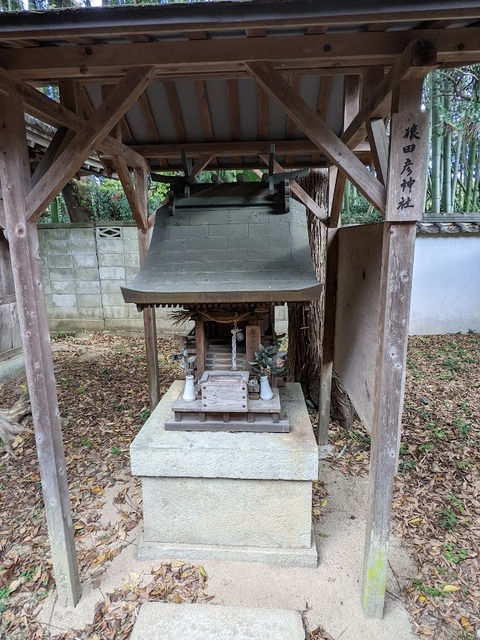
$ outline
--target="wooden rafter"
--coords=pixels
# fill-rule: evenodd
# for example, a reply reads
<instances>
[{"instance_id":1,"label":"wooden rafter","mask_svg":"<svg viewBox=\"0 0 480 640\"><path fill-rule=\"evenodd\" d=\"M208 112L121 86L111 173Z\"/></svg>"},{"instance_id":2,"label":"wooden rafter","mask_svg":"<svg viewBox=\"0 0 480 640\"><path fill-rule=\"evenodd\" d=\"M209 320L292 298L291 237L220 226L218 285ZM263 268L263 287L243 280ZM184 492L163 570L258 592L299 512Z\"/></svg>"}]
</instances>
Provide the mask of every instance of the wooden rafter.
<instances>
[{"instance_id":1,"label":"wooden rafter","mask_svg":"<svg viewBox=\"0 0 480 640\"><path fill-rule=\"evenodd\" d=\"M209 165L212 160L214 156L212 155L206 155L200 157L194 164L190 172L190 178L194 178L200 173Z\"/></svg>"},{"instance_id":2,"label":"wooden rafter","mask_svg":"<svg viewBox=\"0 0 480 640\"><path fill-rule=\"evenodd\" d=\"M143 231L148 230L146 209L143 205L143 199L139 193L140 191L132 181L128 167L122 157L117 156L113 158L114 167L117 173L133 215L133 216L138 228Z\"/></svg>"},{"instance_id":3,"label":"wooden rafter","mask_svg":"<svg viewBox=\"0 0 480 640\"><path fill-rule=\"evenodd\" d=\"M206 83L203 81L198 81L196 84L197 96L199 105L200 117L205 141L213 141L214 135L213 127Z\"/></svg>"},{"instance_id":4,"label":"wooden rafter","mask_svg":"<svg viewBox=\"0 0 480 640\"><path fill-rule=\"evenodd\" d=\"M291 118L287 116L286 133L286 138L290 140L295 138L296 131L296 127L295 123ZM297 75L290 78L290 84L292 89L295 93L299 93L300 89L300 77ZM286 160L289 165L292 161L292 156L287 156Z\"/></svg>"},{"instance_id":5,"label":"wooden rafter","mask_svg":"<svg viewBox=\"0 0 480 640\"><path fill-rule=\"evenodd\" d=\"M330 95L332 87L332 82L333 80L331 76L325 76L321 78L318 97L317 104L317 112L322 119L326 120L328 110Z\"/></svg>"},{"instance_id":6,"label":"wooden rafter","mask_svg":"<svg viewBox=\"0 0 480 640\"><path fill-rule=\"evenodd\" d=\"M76 84L75 99L75 105L76 107L75 112L80 115L84 114L87 119L91 117L95 110L91 100L84 86ZM109 159L103 158L99 158L107 175L111 177L112 171L112 165ZM74 105L70 102L69 95L64 95L64 100L62 100L62 91L60 91L61 102L64 106L73 110L70 105ZM117 135L117 139L122 143L122 137ZM65 85L67 84L64 80L59 86ZM117 127L119 127L121 123L117 123Z\"/></svg>"},{"instance_id":7,"label":"wooden rafter","mask_svg":"<svg viewBox=\"0 0 480 640\"><path fill-rule=\"evenodd\" d=\"M227 80L226 85L228 109L230 128L230 139L235 142L241 140L241 131L240 110L239 103L238 82L235 80ZM242 162L241 156L235 156L235 161L239 166Z\"/></svg>"},{"instance_id":8,"label":"wooden rafter","mask_svg":"<svg viewBox=\"0 0 480 640\"><path fill-rule=\"evenodd\" d=\"M151 66L128 72L90 119L83 130L74 137L69 144L56 159L48 171L34 187L27 196L26 205L29 220L37 220L51 200L81 166L90 152L107 134L114 126L119 119L145 89L154 73Z\"/></svg>"},{"instance_id":9,"label":"wooden rafter","mask_svg":"<svg viewBox=\"0 0 480 640\"><path fill-rule=\"evenodd\" d=\"M257 62L247 64L247 68L268 93L277 100L296 123L324 154L347 175L350 180L372 205L381 211L385 209L385 189L360 161L329 128L323 120L302 99L299 95L294 93L291 87L275 69L268 63Z\"/></svg>"},{"instance_id":10,"label":"wooden rafter","mask_svg":"<svg viewBox=\"0 0 480 640\"><path fill-rule=\"evenodd\" d=\"M275 143L276 155L298 155L302 156L315 154L319 147L308 139L299 139L294 141L278 140L251 140L235 142L189 143L168 143L156 145L133 145L129 148L145 158L180 158L181 149L185 149L190 157L197 157L210 154L220 157L245 156L256 156L260 153L268 153L271 145Z\"/></svg>"},{"instance_id":11,"label":"wooden rafter","mask_svg":"<svg viewBox=\"0 0 480 640\"><path fill-rule=\"evenodd\" d=\"M79 115L74 113L59 103L49 98L29 84L24 82L0 67L0 92L16 96L23 100L26 112L56 127L66 127L78 131L84 130L87 121ZM133 166L145 166L145 160L141 155L131 150L112 137L108 135L97 147L107 153L124 156L129 164Z\"/></svg>"},{"instance_id":12,"label":"wooden rafter","mask_svg":"<svg viewBox=\"0 0 480 640\"><path fill-rule=\"evenodd\" d=\"M317 113L323 120L327 121L328 110L330 99L331 91L333 80L332 76L324 76L320 79L320 83L317 102ZM311 159L315 163L319 163L322 156L316 155Z\"/></svg>"},{"instance_id":13,"label":"wooden rafter","mask_svg":"<svg viewBox=\"0 0 480 640\"><path fill-rule=\"evenodd\" d=\"M45 174L55 159L69 142L74 134L72 131L66 128L58 128L45 152L41 158L32 176L32 184L35 185Z\"/></svg>"},{"instance_id":14,"label":"wooden rafter","mask_svg":"<svg viewBox=\"0 0 480 640\"><path fill-rule=\"evenodd\" d=\"M365 69L363 74L362 91L362 106L369 99L378 88L383 80L385 75L385 68L381 66L374 67L369 67Z\"/></svg>"},{"instance_id":15,"label":"wooden rafter","mask_svg":"<svg viewBox=\"0 0 480 640\"><path fill-rule=\"evenodd\" d=\"M268 138L269 121L268 106L268 94L264 91L262 87L258 86L257 89L257 110L258 130L257 135L260 140Z\"/></svg>"},{"instance_id":16,"label":"wooden rafter","mask_svg":"<svg viewBox=\"0 0 480 640\"><path fill-rule=\"evenodd\" d=\"M343 119L343 129L345 130L351 123L359 110L361 85L359 76L347 75L344 79ZM336 171L334 183L334 190L330 209L329 210L329 228L335 228L339 225L344 192L346 184L346 177L344 173Z\"/></svg>"},{"instance_id":17,"label":"wooden rafter","mask_svg":"<svg viewBox=\"0 0 480 640\"><path fill-rule=\"evenodd\" d=\"M150 138L156 141L160 141L161 137L158 129L157 124L153 115L150 103L148 97L145 92L139 96L138 101L144 119L149 133Z\"/></svg>"},{"instance_id":18,"label":"wooden rafter","mask_svg":"<svg viewBox=\"0 0 480 640\"><path fill-rule=\"evenodd\" d=\"M36 80L74 77L83 78L121 75L125 69L154 63L158 73L166 72L174 67L176 76L198 70L217 72L240 71L242 63L260 60L280 65L284 72L300 68L307 69L356 67L393 65L411 41L411 31L398 31L386 32L313 35L306 38L302 36L281 36L258 38L175 41L126 44L99 44L88 47L80 46L63 47L61 56L57 47L47 46L31 49L0 49L0 65L16 74L23 79ZM416 38L430 43L433 49L438 50L438 60L442 62L466 64L480 59L480 28L473 27L462 29L432 29L415 31Z\"/></svg>"},{"instance_id":19,"label":"wooden rafter","mask_svg":"<svg viewBox=\"0 0 480 640\"><path fill-rule=\"evenodd\" d=\"M5 212L4 208L3 199L0 199L0 229L6 229L6 223Z\"/></svg>"},{"instance_id":20,"label":"wooden rafter","mask_svg":"<svg viewBox=\"0 0 480 640\"><path fill-rule=\"evenodd\" d=\"M118 124L121 135L121 140L127 144L132 144L134 140L131 128L125 115L123 115ZM83 87L87 111L86 115L88 119L94 112L95 108L84 86ZM104 101L115 85L109 85L103 84L101 88L102 101Z\"/></svg>"},{"instance_id":21,"label":"wooden rafter","mask_svg":"<svg viewBox=\"0 0 480 640\"><path fill-rule=\"evenodd\" d=\"M387 184L388 159L388 137L383 119L372 119L367 122L367 131L377 176L381 183L385 185Z\"/></svg>"},{"instance_id":22,"label":"wooden rafter","mask_svg":"<svg viewBox=\"0 0 480 640\"><path fill-rule=\"evenodd\" d=\"M436 64L436 55L434 50L424 42L415 40L410 42L375 92L366 101L356 117L342 135L342 141L351 148L362 142L366 135L366 122L373 118L385 117L389 113L392 97L392 92L401 80L417 78L423 78Z\"/></svg>"},{"instance_id":23,"label":"wooden rafter","mask_svg":"<svg viewBox=\"0 0 480 640\"><path fill-rule=\"evenodd\" d=\"M163 82L173 122L179 142L185 142L187 139L187 135L178 94L174 82L170 81L165 81Z\"/></svg>"}]
</instances>

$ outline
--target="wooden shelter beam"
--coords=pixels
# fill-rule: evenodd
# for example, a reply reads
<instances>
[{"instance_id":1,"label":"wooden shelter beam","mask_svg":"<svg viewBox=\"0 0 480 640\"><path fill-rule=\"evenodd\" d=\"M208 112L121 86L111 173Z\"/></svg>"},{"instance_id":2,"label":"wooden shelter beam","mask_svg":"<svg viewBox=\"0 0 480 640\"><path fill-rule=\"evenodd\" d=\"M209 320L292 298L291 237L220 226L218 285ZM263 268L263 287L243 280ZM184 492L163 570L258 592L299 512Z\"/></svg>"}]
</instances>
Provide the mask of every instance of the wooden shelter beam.
<instances>
[{"instance_id":1,"label":"wooden shelter beam","mask_svg":"<svg viewBox=\"0 0 480 640\"><path fill-rule=\"evenodd\" d=\"M65 100L67 94L62 101L62 91L60 91L60 102L65 106L80 115L85 115L87 119L91 117L95 110L91 100L84 86L77 84L75 95L76 101L75 99L76 108L74 109L70 100ZM111 160L100 158L103 167L107 175L110 177L112 173ZM119 129L121 122L116 125L116 137L121 143L122 141L121 131ZM60 87L68 83L64 82L59 85ZM103 86L102 88L102 95L103 93Z\"/></svg>"},{"instance_id":2,"label":"wooden shelter beam","mask_svg":"<svg viewBox=\"0 0 480 640\"><path fill-rule=\"evenodd\" d=\"M428 127L421 110L422 80L403 81L395 89L392 105L392 128L390 138L386 218L383 230L382 263L380 277L380 295L373 417L363 581L363 609L367 617L381 618L383 614L386 587L387 559L394 477L397 469L400 440L406 369L406 359L416 226L415 220L422 218ZM414 182L403 189L401 184L405 175L405 165L413 170L409 178ZM411 188L411 206L405 211L403 204Z\"/></svg>"},{"instance_id":3,"label":"wooden shelter beam","mask_svg":"<svg viewBox=\"0 0 480 640\"><path fill-rule=\"evenodd\" d=\"M301 155L309 155L318 150L317 145L307 139L293 140L289 141L281 140L265 140L235 141L232 134L232 142L220 142L180 143L134 145L130 148L145 158L181 158L181 149L185 149L189 157L199 157L211 154L219 157L246 156L256 156L260 153L269 153L271 144L275 144L276 155L296 154Z\"/></svg>"},{"instance_id":4,"label":"wooden shelter beam","mask_svg":"<svg viewBox=\"0 0 480 640\"><path fill-rule=\"evenodd\" d=\"M113 163L123 188L133 216L138 228L142 231L147 230L147 211L143 204L143 199L139 185L133 183L128 167L125 161L122 157L113 157ZM143 180L140 186L140 188L143 184ZM143 170L140 171L143 175Z\"/></svg>"},{"instance_id":5,"label":"wooden shelter beam","mask_svg":"<svg viewBox=\"0 0 480 640\"><path fill-rule=\"evenodd\" d=\"M261 62L247 63L247 68L268 93L280 103L297 125L327 157L331 162L338 166L341 171L346 174L351 181L375 208L384 211L385 207L385 189L361 162L331 130L317 113L311 109L270 64Z\"/></svg>"},{"instance_id":6,"label":"wooden shelter beam","mask_svg":"<svg viewBox=\"0 0 480 640\"><path fill-rule=\"evenodd\" d=\"M374 118L382 118L388 115L391 103L393 89L400 81L410 78L422 78L436 66L436 52L430 44L419 40L413 40L408 45L371 97L366 100L360 111L342 135L342 140L349 148L353 148L364 140L367 134L366 125L367 121Z\"/></svg>"},{"instance_id":7,"label":"wooden shelter beam","mask_svg":"<svg viewBox=\"0 0 480 640\"><path fill-rule=\"evenodd\" d=\"M31 80L101 77L110 77L123 74L129 68L154 64L158 73L175 71L176 76L196 70L220 72L239 71L243 64L260 60L277 64L287 73L289 69L302 68L328 68L378 66L392 66L413 38L410 30L389 32L339 33L306 36L280 36L260 38L225 38L219 39L118 44L105 44L63 47L60 56L58 47L50 46L28 49L0 49L0 65L24 79ZM468 64L473 63L480 57L480 31L477 27L461 29L415 30L416 39L429 41L438 52L439 62Z\"/></svg>"},{"instance_id":8,"label":"wooden shelter beam","mask_svg":"<svg viewBox=\"0 0 480 640\"><path fill-rule=\"evenodd\" d=\"M43 177L58 155L65 147L71 139L72 131L64 127L57 129L49 145L42 156L32 176L32 184L35 185Z\"/></svg>"},{"instance_id":9,"label":"wooden shelter beam","mask_svg":"<svg viewBox=\"0 0 480 640\"><path fill-rule=\"evenodd\" d=\"M26 139L22 102L18 97L0 94L0 134L2 150L0 157L0 174L18 311L25 357L27 381L34 425L37 451L53 567L59 600L65 606L75 606L80 598L81 592L76 555L63 445L47 316L40 265L37 224L27 220L25 201L31 179Z\"/></svg>"},{"instance_id":10,"label":"wooden shelter beam","mask_svg":"<svg viewBox=\"0 0 480 640\"><path fill-rule=\"evenodd\" d=\"M0 229L6 229L6 221L4 205L3 203L3 199L0 199Z\"/></svg>"},{"instance_id":11,"label":"wooden shelter beam","mask_svg":"<svg viewBox=\"0 0 480 640\"><path fill-rule=\"evenodd\" d=\"M83 131L88 121L59 103L49 98L32 86L0 67L0 93L19 97L23 100L26 112L46 123L50 124L56 127L66 127L78 132ZM107 136L98 146L100 150L112 155L123 155L130 166L146 167L145 159L139 154L126 146L111 136Z\"/></svg>"},{"instance_id":12,"label":"wooden shelter beam","mask_svg":"<svg viewBox=\"0 0 480 640\"><path fill-rule=\"evenodd\" d=\"M34 187L27 196L26 205L29 220L35 220L39 218L50 201L71 178L81 166L92 150L111 130L126 111L144 90L148 84L153 73L152 66L133 71L129 71L113 90L88 122L84 129L76 135L56 159L48 171Z\"/></svg>"},{"instance_id":13,"label":"wooden shelter beam","mask_svg":"<svg viewBox=\"0 0 480 640\"><path fill-rule=\"evenodd\" d=\"M193 165L190 174L190 178L194 178L204 170L210 163L214 157L213 155L206 155L200 157Z\"/></svg>"},{"instance_id":14,"label":"wooden shelter beam","mask_svg":"<svg viewBox=\"0 0 480 640\"><path fill-rule=\"evenodd\" d=\"M142 312L144 325L146 353L148 387L149 391L149 402L151 412L155 408L160 400L158 355L157 342L156 317L155 306L145 308ZM136 200L141 210L141 219L145 221L145 226L138 229L138 234L140 265L142 265L147 254L150 241L150 233L148 221L148 189L147 172L139 168L134 169L135 181Z\"/></svg>"},{"instance_id":15,"label":"wooden shelter beam","mask_svg":"<svg viewBox=\"0 0 480 640\"><path fill-rule=\"evenodd\" d=\"M367 123L367 130L375 168L377 176L380 182L385 185L387 184L388 166L388 139L385 124L382 118L369 120Z\"/></svg>"}]
</instances>

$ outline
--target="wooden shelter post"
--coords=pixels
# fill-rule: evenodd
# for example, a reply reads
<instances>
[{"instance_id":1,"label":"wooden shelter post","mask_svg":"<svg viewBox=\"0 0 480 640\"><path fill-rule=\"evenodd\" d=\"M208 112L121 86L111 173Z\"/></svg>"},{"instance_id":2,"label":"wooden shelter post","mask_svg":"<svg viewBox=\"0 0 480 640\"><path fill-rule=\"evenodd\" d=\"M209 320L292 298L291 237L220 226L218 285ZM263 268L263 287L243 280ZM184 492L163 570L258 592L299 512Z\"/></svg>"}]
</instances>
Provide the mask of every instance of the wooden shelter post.
<instances>
[{"instance_id":1,"label":"wooden shelter post","mask_svg":"<svg viewBox=\"0 0 480 640\"><path fill-rule=\"evenodd\" d=\"M147 368L150 408L152 412L160 400L159 383L159 374L157 340L156 319L155 307L151 306L143 309L143 315ZM135 189L138 199L140 208L143 213L145 225L139 228L138 232L140 261L142 265L147 253L150 241L150 230L147 222L148 214L148 191L147 174L142 168L136 168L134 172L135 174Z\"/></svg>"},{"instance_id":2,"label":"wooden shelter post","mask_svg":"<svg viewBox=\"0 0 480 640\"><path fill-rule=\"evenodd\" d=\"M125 160L121 155L112 157L114 168L117 173L130 206L133 216L138 228L138 236L140 264L142 264L148 251L150 239L150 226L148 218L148 189L147 174L144 168L140 167L134 168L134 181L132 180L129 169ZM143 309L144 333L145 339L149 396L149 404L152 412L160 400L159 387L158 353L157 349L156 316L154 306Z\"/></svg>"},{"instance_id":3,"label":"wooden shelter post","mask_svg":"<svg viewBox=\"0 0 480 640\"><path fill-rule=\"evenodd\" d=\"M325 447L328 443L328 437L330 417L334 351L335 319L335 295L337 279L338 241L336 230L340 223L341 204L346 180L344 173L340 172L336 166L331 165L329 169L328 202L328 217L327 254L325 264L325 281L322 358L320 381L318 424L318 446ZM360 91L360 76L345 76L343 131L345 131L359 111Z\"/></svg>"},{"instance_id":4,"label":"wooden shelter post","mask_svg":"<svg viewBox=\"0 0 480 640\"><path fill-rule=\"evenodd\" d=\"M23 112L23 102L16 97L0 94L0 132L2 151L0 155L0 174L5 212L5 222L8 235L18 311L25 357L27 379L31 405L53 567L59 600L64 605L75 606L82 595L76 556L63 446L52 356L40 265L37 224L28 220L25 202L31 186L31 181Z\"/></svg>"},{"instance_id":5,"label":"wooden shelter post","mask_svg":"<svg viewBox=\"0 0 480 640\"><path fill-rule=\"evenodd\" d=\"M380 279L380 297L372 438L363 583L363 609L367 617L379 618L383 616L386 585L387 558L394 476L397 466L400 441L406 366L406 356L416 227L415 221L421 219L425 181L428 126L426 115L420 112L422 80L401 81L393 92L387 187L387 200L383 232L382 263Z\"/></svg>"}]
</instances>

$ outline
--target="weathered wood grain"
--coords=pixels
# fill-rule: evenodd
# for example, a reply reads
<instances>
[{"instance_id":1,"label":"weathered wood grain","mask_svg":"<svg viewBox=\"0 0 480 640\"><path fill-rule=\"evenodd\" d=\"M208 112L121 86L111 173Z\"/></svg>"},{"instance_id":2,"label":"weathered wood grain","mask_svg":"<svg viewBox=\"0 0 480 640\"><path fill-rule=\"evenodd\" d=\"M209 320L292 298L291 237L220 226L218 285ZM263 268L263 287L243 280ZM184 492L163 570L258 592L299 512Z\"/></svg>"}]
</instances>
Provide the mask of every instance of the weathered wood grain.
<instances>
[{"instance_id":1,"label":"weathered wood grain","mask_svg":"<svg viewBox=\"0 0 480 640\"><path fill-rule=\"evenodd\" d=\"M2 153L0 157L0 173L11 257L26 364L26 372L36 439L37 450L54 573L59 599L62 604L73 606L78 602L81 592L76 556L63 446L48 325L40 267L37 225L27 222L25 199L31 181L24 123L22 102L14 96L6 96L2 94L0 98L0 124Z\"/></svg>"}]
</instances>

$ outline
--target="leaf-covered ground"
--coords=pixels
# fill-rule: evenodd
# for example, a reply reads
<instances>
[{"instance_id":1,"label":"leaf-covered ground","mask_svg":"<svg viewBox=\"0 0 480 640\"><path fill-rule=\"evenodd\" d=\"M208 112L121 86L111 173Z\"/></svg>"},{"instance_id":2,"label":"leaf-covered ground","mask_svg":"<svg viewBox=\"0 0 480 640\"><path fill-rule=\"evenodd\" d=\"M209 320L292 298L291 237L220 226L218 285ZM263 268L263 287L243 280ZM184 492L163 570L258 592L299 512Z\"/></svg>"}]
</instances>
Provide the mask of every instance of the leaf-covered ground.
<instances>
[{"instance_id":1,"label":"leaf-covered ground","mask_svg":"<svg viewBox=\"0 0 480 640\"><path fill-rule=\"evenodd\" d=\"M400 537L416 562L418 571L404 595L418 638L442 640L476 640L480 635L480 335L471 331L467 334L410 337L408 351L408 364L399 468L394 487L392 529ZM333 437L337 451L330 459L330 464L344 473L368 475L370 436L357 424L349 434L334 426Z\"/></svg>"},{"instance_id":2,"label":"leaf-covered ground","mask_svg":"<svg viewBox=\"0 0 480 640\"><path fill-rule=\"evenodd\" d=\"M129 495L124 472L129 468L128 446L149 414L143 339L94 335L85 343L70 339L54 341L54 361L76 541L77 554L82 580L88 578L97 584L111 561L128 543L128 533L139 524L141 514L138 505ZM31 422L27 420L25 434L17 438L15 450L17 461L5 456L0 458L0 638L34 640L51 637L51 630L36 621L37 606L53 587L53 582L40 482ZM205 601L206 574L203 569L179 562L159 566L146 581L144 575L111 594L97 607L94 623L81 632L61 635L62 640L81 639L121 640L129 637L138 607L145 600L165 600L175 602ZM177 365L172 363L171 355L179 350L179 343L171 339L160 340L160 390L163 394L175 378L181 375ZM22 390L18 380L5 383L0 390L0 407L10 407ZM100 516L106 493L114 491L113 502L119 512L114 524L103 522Z\"/></svg>"},{"instance_id":3,"label":"leaf-covered ground","mask_svg":"<svg viewBox=\"0 0 480 640\"><path fill-rule=\"evenodd\" d=\"M479 472L480 468L480 340L477 333L463 335L410 338L402 445L393 506L393 530L400 535L417 563L417 573L404 595L418 637L442 640L476 640L480 627L480 568L479 564L480 512ZM129 468L128 446L149 414L143 341L139 338L94 335L84 342L66 338L54 341L54 357L78 556L82 578L97 579L128 542L129 532L138 525L141 514L126 485L125 470ZM26 432L16 441L17 462L0 453L0 637L10 640L51 638L50 630L36 621L36 608L53 586L34 439L27 419ZM120 640L128 637L140 602L150 599L165 599L176 602L206 600L207 579L203 568L175 563L156 567L151 576L134 579L110 595L98 606L94 623L80 634L63 634L62 640L85 639ZM337 447L329 463L343 473L367 475L369 462L369 437L357 423L349 434L334 425L331 434ZM169 357L181 347L173 339L159 340L162 394L181 373ZM21 392L18 381L11 381L0 387L0 407L10 407ZM107 494L112 493L118 515L114 525L104 523L99 515ZM320 514L327 491L319 485L315 492L314 516ZM311 634L312 640L330 637L320 626Z\"/></svg>"}]
</instances>

